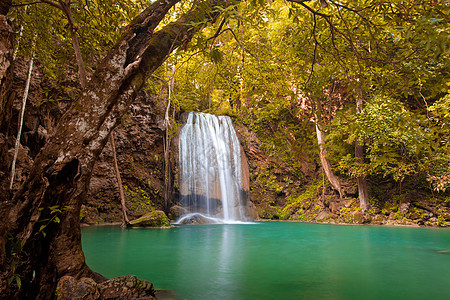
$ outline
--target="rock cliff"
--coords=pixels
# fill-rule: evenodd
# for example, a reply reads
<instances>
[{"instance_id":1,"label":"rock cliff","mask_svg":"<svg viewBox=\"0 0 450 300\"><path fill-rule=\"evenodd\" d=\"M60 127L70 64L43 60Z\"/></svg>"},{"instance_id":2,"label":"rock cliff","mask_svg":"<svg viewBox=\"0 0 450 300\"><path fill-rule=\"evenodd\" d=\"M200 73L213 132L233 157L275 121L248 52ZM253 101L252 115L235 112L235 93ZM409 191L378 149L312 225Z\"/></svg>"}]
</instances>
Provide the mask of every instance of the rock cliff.
<instances>
[{"instance_id":1,"label":"rock cliff","mask_svg":"<svg viewBox=\"0 0 450 300\"><path fill-rule=\"evenodd\" d=\"M143 91L132 106L120 125L115 131L115 138L118 163L124 187L129 213L132 219L152 210L162 208L162 197L164 182L163 136L164 132L163 122L165 106L164 100L147 91ZM70 106L76 97L77 89L76 76L68 69L65 83L57 83L47 77L38 61L35 61L25 113L15 179L14 189L17 189L27 176L34 157L53 133L59 119ZM93 172L88 196L81 212L82 222L92 224L107 222L117 222L121 220L121 207L113 165L111 144L107 143ZM21 110L22 98L27 77L28 61L17 58L13 84L14 95L14 105L8 134L9 156L9 162L13 157L14 146L18 125L18 116Z\"/></svg>"},{"instance_id":2,"label":"rock cliff","mask_svg":"<svg viewBox=\"0 0 450 300\"><path fill-rule=\"evenodd\" d=\"M126 202L131 219L138 217L151 210L163 208L164 178L164 151L163 147L165 102L147 91L143 91L140 95L119 127L115 129L115 140L118 164L123 183ZM120 201L116 179L113 169L113 162L111 145L109 142L104 149L94 169L90 185L89 196L82 212L82 221L88 223L116 222L121 220Z\"/></svg>"}]
</instances>

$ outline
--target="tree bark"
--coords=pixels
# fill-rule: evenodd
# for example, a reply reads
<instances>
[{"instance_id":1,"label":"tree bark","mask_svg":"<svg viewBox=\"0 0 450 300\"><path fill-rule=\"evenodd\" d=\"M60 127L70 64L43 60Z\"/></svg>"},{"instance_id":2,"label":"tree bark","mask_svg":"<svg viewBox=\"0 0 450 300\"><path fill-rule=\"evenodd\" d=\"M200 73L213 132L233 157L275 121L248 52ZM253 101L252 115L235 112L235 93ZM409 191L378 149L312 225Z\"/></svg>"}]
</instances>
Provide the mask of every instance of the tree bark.
<instances>
[{"instance_id":1,"label":"tree bark","mask_svg":"<svg viewBox=\"0 0 450 300\"><path fill-rule=\"evenodd\" d=\"M342 199L344 195L342 189L341 184L339 179L333 172L331 168L331 165L329 161L326 156L327 155L327 151L325 145L325 139L323 131L320 129L318 124L316 123L315 128L316 126L316 131L319 148L319 154L323 169L326 176L332 187L339 193L340 199Z\"/></svg>"},{"instance_id":2,"label":"tree bark","mask_svg":"<svg viewBox=\"0 0 450 300\"><path fill-rule=\"evenodd\" d=\"M9 197L9 191L8 187L10 162L8 158L8 141L9 137L8 130L12 113L12 105L14 96L12 91L12 87L14 68L13 59L14 61L14 29L11 22L6 16L11 4L10 0L7 1L3 0L0 3L0 202L6 201Z\"/></svg>"},{"instance_id":3,"label":"tree bark","mask_svg":"<svg viewBox=\"0 0 450 300\"><path fill-rule=\"evenodd\" d=\"M127 216L127 210L125 200L120 172L118 165L117 158L115 143L114 136L114 131L111 131L110 137L110 141L112 149L113 158L115 174L117 182L122 209L123 219L122 223L122 227L124 227L128 226L129 222L129 220Z\"/></svg>"},{"instance_id":4,"label":"tree bark","mask_svg":"<svg viewBox=\"0 0 450 300\"><path fill-rule=\"evenodd\" d=\"M99 282L102 278L87 267L81 245L81 236L79 222L81 205L86 194L93 167L111 133L134 100L138 92L155 69L160 66L172 51L181 45L186 45L196 31L200 30L205 20L215 21L219 13L217 6L225 7L233 3L228 1L214 0L207 2L194 2L193 7L177 21L167 25L157 32L153 32L170 8L180 0L160 0L155 2L140 14L125 30L118 42L98 66L90 81L72 108L67 111L60 120L55 132L36 157L28 178L9 203L2 203L0 214L2 221L0 225L0 238L3 242L0 251L0 295L9 298L30 298L47 299L53 297L58 279L62 276L69 275L79 278L84 276L93 278ZM7 284L7 279L14 273L21 274L22 289ZM6 240L11 244L17 242L22 245L22 250L14 256L5 246ZM46 220L54 215L55 207L61 211L57 213L59 222ZM13 269L12 260L17 260L19 264Z\"/></svg>"},{"instance_id":5,"label":"tree bark","mask_svg":"<svg viewBox=\"0 0 450 300\"><path fill-rule=\"evenodd\" d=\"M164 197L165 205L165 210L167 213L169 209L170 195L171 188L170 165L170 141L169 130L170 122L169 113L171 104L171 100L172 92L174 87L175 75L175 65L172 70L173 71L172 75L169 79L168 84L168 102L165 113L165 119L164 123L165 131L164 157L165 169L165 173L164 177L165 181Z\"/></svg>"},{"instance_id":6,"label":"tree bark","mask_svg":"<svg viewBox=\"0 0 450 300\"><path fill-rule=\"evenodd\" d=\"M356 179L358 187L358 194L360 203L360 207L362 211L366 211L369 207L369 200L367 184L365 177L360 176ZM364 151L363 147L357 139L355 142L355 154L356 162L361 164L364 163ZM356 108L357 112L361 112L363 107L363 100L360 91L356 98Z\"/></svg>"},{"instance_id":7,"label":"tree bark","mask_svg":"<svg viewBox=\"0 0 450 300\"><path fill-rule=\"evenodd\" d=\"M9 137L8 130L12 113L12 107L14 95L12 93L12 87L14 68L14 30L12 23L6 16L11 5L11 0L0 0L0 216L3 216L6 208L4 205L9 197L9 192L8 185L9 175L8 142ZM0 224L0 249L5 249L6 245L6 238L5 240ZM5 251L0 251L0 267L3 263L2 254ZM0 287L6 283L2 280L0 280ZM4 218L1 223L5 222Z\"/></svg>"},{"instance_id":8,"label":"tree bark","mask_svg":"<svg viewBox=\"0 0 450 300\"><path fill-rule=\"evenodd\" d=\"M360 207L363 212L369 208L368 194L367 183L365 177L361 176L357 177L358 193L360 203ZM355 156L357 160L358 163L363 163L363 160L364 154L362 145L360 145L359 141L355 141Z\"/></svg>"}]
</instances>

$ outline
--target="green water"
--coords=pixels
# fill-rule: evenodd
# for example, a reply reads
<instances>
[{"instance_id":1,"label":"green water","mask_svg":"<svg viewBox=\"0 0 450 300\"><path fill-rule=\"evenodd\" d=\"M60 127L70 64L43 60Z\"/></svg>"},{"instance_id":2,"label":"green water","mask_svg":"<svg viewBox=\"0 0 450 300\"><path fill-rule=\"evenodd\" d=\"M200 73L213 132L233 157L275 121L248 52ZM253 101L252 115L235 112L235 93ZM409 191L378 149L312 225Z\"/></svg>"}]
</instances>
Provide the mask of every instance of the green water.
<instances>
[{"instance_id":1,"label":"green water","mask_svg":"<svg viewBox=\"0 0 450 300\"><path fill-rule=\"evenodd\" d=\"M181 298L200 299L450 299L450 252L444 252L450 250L450 229L374 227L370 226L344 226L298 223L272 222L248 225L213 225L183 226L172 229L138 229L122 230L117 227L90 227L82 229L82 242L88 265L94 270L108 277L131 274L150 281L159 289L173 289Z\"/></svg>"}]
</instances>

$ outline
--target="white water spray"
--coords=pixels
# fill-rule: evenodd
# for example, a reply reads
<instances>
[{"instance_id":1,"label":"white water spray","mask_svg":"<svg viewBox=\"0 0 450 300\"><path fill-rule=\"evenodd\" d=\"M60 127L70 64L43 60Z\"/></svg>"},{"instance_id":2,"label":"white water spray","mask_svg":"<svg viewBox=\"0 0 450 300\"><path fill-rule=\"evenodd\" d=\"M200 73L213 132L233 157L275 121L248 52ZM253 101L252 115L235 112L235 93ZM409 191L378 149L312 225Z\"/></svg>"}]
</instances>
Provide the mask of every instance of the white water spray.
<instances>
[{"instance_id":1,"label":"white water spray","mask_svg":"<svg viewBox=\"0 0 450 300\"><path fill-rule=\"evenodd\" d=\"M240 146L230 118L226 116L218 116L202 113L190 113L186 123L180 133L179 142L180 186L180 202L188 211L190 216L196 214L216 223L233 223L246 220L242 192L242 176ZM185 215L178 222L187 219Z\"/></svg>"}]
</instances>

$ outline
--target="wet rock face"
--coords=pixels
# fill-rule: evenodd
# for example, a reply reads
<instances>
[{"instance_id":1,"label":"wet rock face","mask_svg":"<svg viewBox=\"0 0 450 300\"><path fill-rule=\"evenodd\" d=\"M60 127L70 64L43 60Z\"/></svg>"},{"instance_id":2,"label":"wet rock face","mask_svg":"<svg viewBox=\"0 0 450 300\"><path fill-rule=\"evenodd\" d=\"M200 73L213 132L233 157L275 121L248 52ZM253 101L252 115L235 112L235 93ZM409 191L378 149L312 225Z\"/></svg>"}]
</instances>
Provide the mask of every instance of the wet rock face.
<instances>
[{"instance_id":1,"label":"wet rock face","mask_svg":"<svg viewBox=\"0 0 450 300\"><path fill-rule=\"evenodd\" d=\"M123 120L123 124L116 128L114 132L118 164L123 184L129 214L131 218L140 216L154 208L162 208L162 202L164 186L164 155L163 151L164 121L164 103L151 94L144 91L138 97ZM87 212L84 222L93 223L120 221L121 217L119 193L117 189L117 184L113 167L112 145L108 142L95 166L91 180L86 204Z\"/></svg>"},{"instance_id":2,"label":"wet rock face","mask_svg":"<svg viewBox=\"0 0 450 300\"><path fill-rule=\"evenodd\" d=\"M62 91L56 92L56 88L44 77L43 68L39 61L35 60L33 66L29 89L24 116L19 155L16 164L16 174L14 182L13 190L17 190L28 174L31 165L35 156L44 145L47 140L54 132L57 121L62 115L65 110L70 106L70 96ZM12 86L13 104L11 115L11 121L8 127L8 139L7 143L9 148L8 154L9 158L9 162L12 162L14 151L14 146L19 126L19 116L21 112L24 91L28 75L29 65L29 61L25 60L21 57L17 57L14 63L14 77ZM55 97L59 97L65 100L53 101ZM48 94L43 92L44 88Z\"/></svg>"},{"instance_id":3,"label":"wet rock face","mask_svg":"<svg viewBox=\"0 0 450 300\"><path fill-rule=\"evenodd\" d=\"M64 276L59 280L56 292L56 299L63 300L76 300L80 299L87 300L118 299L156 299L155 290L152 283L145 280L140 279L133 275L127 275L113 278L98 284L93 280L89 278L82 278L78 280L70 276Z\"/></svg>"},{"instance_id":4,"label":"wet rock face","mask_svg":"<svg viewBox=\"0 0 450 300\"><path fill-rule=\"evenodd\" d=\"M114 131L118 163L121 174L127 200L127 205L131 219L141 215L155 208L161 208L163 187L164 161L163 148L165 101L146 91L142 91L123 119L121 125ZM14 190L18 189L27 176L35 156L54 133L58 121L77 97L77 89L78 85L76 72L67 71L63 89L47 78L39 61L35 60L25 114L18 160L17 159ZM89 191L81 213L81 221L90 224L120 221L122 213L113 164L111 144L107 143L92 173ZM19 57L16 61L13 88L15 94L8 140L8 161L12 161L18 125L18 118L21 108L24 89L28 71L28 62Z\"/></svg>"},{"instance_id":5,"label":"wet rock face","mask_svg":"<svg viewBox=\"0 0 450 300\"><path fill-rule=\"evenodd\" d=\"M175 205L170 208L170 210L169 215L170 219L175 220L179 219L182 215L188 214L188 210L187 209L183 207L178 205Z\"/></svg>"},{"instance_id":6,"label":"wet rock face","mask_svg":"<svg viewBox=\"0 0 450 300\"><path fill-rule=\"evenodd\" d=\"M248 160L248 169L246 170L249 175L250 180L248 184L249 195L251 200L258 210L255 214L262 218L277 218L271 211L271 206L284 206L286 199L287 191L281 187L285 185L284 178L296 178L290 171L290 166L283 162L272 158L263 148L262 142L258 139L257 135L242 124L235 123L234 126L243 151ZM267 186L264 186L263 182L256 180L259 176L258 174L262 174L270 169L274 178L274 183L280 186L279 191L268 191ZM316 168L315 164L308 161L307 157L302 155L299 159L301 163L301 168L305 178L312 178L315 176ZM260 176L265 180L269 179L269 176Z\"/></svg>"}]
</instances>

